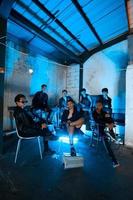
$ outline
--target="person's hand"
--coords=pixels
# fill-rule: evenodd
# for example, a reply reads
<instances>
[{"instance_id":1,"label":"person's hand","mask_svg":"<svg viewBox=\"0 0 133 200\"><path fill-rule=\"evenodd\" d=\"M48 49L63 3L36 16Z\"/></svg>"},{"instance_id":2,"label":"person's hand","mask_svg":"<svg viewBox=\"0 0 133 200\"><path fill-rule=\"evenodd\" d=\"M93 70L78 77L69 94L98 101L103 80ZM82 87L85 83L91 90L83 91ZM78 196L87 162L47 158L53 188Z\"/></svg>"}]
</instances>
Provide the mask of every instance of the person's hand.
<instances>
[{"instance_id":1,"label":"person's hand","mask_svg":"<svg viewBox=\"0 0 133 200\"><path fill-rule=\"evenodd\" d=\"M69 120L68 119L67 124L70 125L71 121Z\"/></svg>"},{"instance_id":2,"label":"person's hand","mask_svg":"<svg viewBox=\"0 0 133 200\"><path fill-rule=\"evenodd\" d=\"M47 126L44 122L41 126L42 129L46 128Z\"/></svg>"},{"instance_id":3,"label":"person's hand","mask_svg":"<svg viewBox=\"0 0 133 200\"><path fill-rule=\"evenodd\" d=\"M70 126L74 126L74 122L72 122L71 121Z\"/></svg>"},{"instance_id":4,"label":"person's hand","mask_svg":"<svg viewBox=\"0 0 133 200\"><path fill-rule=\"evenodd\" d=\"M106 113L108 114L105 114L106 119L107 118L110 117L110 114Z\"/></svg>"}]
</instances>

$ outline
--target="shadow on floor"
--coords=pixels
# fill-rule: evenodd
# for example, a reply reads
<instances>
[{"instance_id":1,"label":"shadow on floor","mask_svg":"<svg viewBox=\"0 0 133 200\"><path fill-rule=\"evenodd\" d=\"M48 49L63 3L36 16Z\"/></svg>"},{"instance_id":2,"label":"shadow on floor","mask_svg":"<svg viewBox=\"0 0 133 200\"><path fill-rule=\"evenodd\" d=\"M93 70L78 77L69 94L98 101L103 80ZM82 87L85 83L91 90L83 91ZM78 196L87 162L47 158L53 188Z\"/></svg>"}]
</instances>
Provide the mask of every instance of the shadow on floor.
<instances>
[{"instance_id":1,"label":"shadow on floor","mask_svg":"<svg viewBox=\"0 0 133 200\"><path fill-rule=\"evenodd\" d=\"M42 161L40 158L39 153L37 145L37 141L27 141L23 142L18 158L17 164L14 164L15 151L17 140L15 139L8 147L4 155L0 155L0 200L25 200L29 199L36 200L114 200L118 199L123 200L133 200L132 190L133 184L133 149L128 149L122 146L119 148L114 147L118 159L121 165L119 168L113 169L111 161L106 152L102 144L99 143L98 147L90 147L89 144L90 143L89 138L84 138L84 136L80 136L79 141L76 145L77 150L84 156L85 163L83 168L64 170L62 162L62 151L69 152L69 145L64 143L61 148L59 153L59 147L60 143L59 141L50 143L51 147L56 150L58 156L50 156L44 157ZM61 133L59 130L59 136Z\"/></svg>"}]
</instances>

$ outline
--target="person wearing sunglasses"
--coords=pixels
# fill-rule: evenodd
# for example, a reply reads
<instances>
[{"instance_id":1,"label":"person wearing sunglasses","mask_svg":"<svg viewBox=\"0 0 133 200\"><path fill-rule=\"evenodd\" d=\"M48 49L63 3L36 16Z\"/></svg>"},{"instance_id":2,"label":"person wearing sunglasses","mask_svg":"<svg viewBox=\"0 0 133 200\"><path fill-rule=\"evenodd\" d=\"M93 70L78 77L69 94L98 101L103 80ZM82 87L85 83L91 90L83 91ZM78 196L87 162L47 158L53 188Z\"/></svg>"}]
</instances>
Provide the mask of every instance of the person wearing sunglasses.
<instances>
[{"instance_id":1,"label":"person wearing sunglasses","mask_svg":"<svg viewBox=\"0 0 133 200\"><path fill-rule=\"evenodd\" d=\"M16 104L16 107L14 112L14 116L19 135L23 137L29 137L42 136L43 138L44 150L44 154L47 155L55 153L55 151L53 151L49 148L48 141L49 140L56 140L57 138L56 136L52 135L48 128L46 123L45 120L41 120L36 118L32 113L25 110L25 105L27 102L26 97L22 94L18 94L15 98L14 100Z\"/></svg>"}]
</instances>

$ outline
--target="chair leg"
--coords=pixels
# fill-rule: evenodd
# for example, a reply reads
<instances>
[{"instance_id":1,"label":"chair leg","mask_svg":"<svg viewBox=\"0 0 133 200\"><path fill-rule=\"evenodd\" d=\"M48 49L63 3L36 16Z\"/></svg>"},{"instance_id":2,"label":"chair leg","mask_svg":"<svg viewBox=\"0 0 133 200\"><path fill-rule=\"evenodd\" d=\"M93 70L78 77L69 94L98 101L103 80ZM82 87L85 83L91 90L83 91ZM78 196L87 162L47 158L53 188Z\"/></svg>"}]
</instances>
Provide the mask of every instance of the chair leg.
<instances>
[{"instance_id":1,"label":"chair leg","mask_svg":"<svg viewBox=\"0 0 133 200\"><path fill-rule=\"evenodd\" d=\"M19 139L17 145L16 153L15 154L15 158L14 162L16 163L18 155L18 154L20 147L21 143L21 139Z\"/></svg>"},{"instance_id":2,"label":"chair leg","mask_svg":"<svg viewBox=\"0 0 133 200\"><path fill-rule=\"evenodd\" d=\"M40 156L42 160L42 152L40 140L40 137L37 137L39 148Z\"/></svg>"}]
</instances>

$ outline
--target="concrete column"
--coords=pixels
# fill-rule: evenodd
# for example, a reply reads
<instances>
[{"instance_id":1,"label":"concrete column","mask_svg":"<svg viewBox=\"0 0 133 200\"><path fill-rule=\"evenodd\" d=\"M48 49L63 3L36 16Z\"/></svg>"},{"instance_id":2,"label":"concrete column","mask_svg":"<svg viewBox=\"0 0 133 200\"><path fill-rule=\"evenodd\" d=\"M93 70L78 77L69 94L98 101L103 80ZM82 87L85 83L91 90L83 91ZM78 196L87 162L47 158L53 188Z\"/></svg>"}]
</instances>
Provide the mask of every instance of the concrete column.
<instances>
[{"instance_id":1,"label":"concrete column","mask_svg":"<svg viewBox=\"0 0 133 200\"><path fill-rule=\"evenodd\" d=\"M83 87L83 64L80 64L79 77L79 98L80 96L80 91Z\"/></svg>"},{"instance_id":2,"label":"concrete column","mask_svg":"<svg viewBox=\"0 0 133 200\"><path fill-rule=\"evenodd\" d=\"M6 40L7 24L7 20L2 18L1 16L0 18L0 153L4 152L3 151L3 114L4 98L4 82L5 66L6 50L5 43L6 45Z\"/></svg>"},{"instance_id":3,"label":"concrete column","mask_svg":"<svg viewBox=\"0 0 133 200\"><path fill-rule=\"evenodd\" d=\"M127 66L126 77L126 119L125 136L125 143L126 145L131 146L133 147L133 64Z\"/></svg>"}]
</instances>

